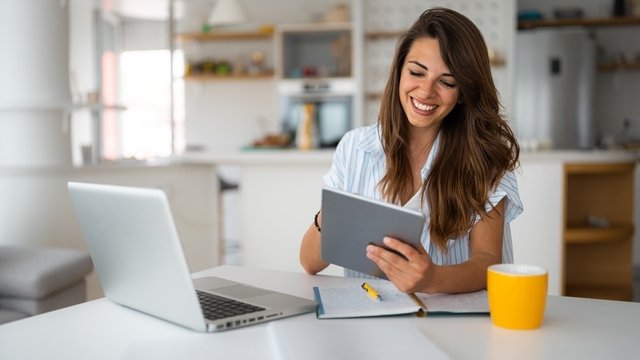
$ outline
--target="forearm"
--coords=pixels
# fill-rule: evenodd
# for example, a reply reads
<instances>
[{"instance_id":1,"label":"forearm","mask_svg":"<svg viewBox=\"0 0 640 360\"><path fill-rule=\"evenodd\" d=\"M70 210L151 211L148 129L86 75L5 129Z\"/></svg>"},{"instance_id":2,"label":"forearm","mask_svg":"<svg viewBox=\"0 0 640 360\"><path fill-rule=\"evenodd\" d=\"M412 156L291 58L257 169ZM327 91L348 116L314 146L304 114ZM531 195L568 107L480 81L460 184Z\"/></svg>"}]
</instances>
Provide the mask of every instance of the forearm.
<instances>
[{"instance_id":1,"label":"forearm","mask_svg":"<svg viewBox=\"0 0 640 360\"><path fill-rule=\"evenodd\" d=\"M311 225L304 234L300 249L300 262L305 271L310 274L315 274L326 268L330 264L321 259L321 237L320 232L316 229L314 225Z\"/></svg>"},{"instance_id":2,"label":"forearm","mask_svg":"<svg viewBox=\"0 0 640 360\"><path fill-rule=\"evenodd\" d=\"M429 279L426 286L420 291L430 293L459 293L477 291L486 288L486 274L488 266L501 262L501 259L489 253L479 253L474 255L468 260L460 264L443 266L433 265L430 271Z\"/></svg>"}]
</instances>

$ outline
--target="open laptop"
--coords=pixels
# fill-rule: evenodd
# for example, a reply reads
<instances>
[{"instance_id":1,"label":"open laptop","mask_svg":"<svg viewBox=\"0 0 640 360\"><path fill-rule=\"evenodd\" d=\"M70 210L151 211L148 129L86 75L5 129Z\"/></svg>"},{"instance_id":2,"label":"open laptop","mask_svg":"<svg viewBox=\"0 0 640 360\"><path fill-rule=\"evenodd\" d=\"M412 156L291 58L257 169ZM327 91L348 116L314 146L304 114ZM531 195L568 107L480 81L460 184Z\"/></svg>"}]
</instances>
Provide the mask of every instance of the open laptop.
<instances>
[{"instance_id":1,"label":"open laptop","mask_svg":"<svg viewBox=\"0 0 640 360\"><path fill-rule=\"evenodd\" d=\"M68 187L78 219L106 297L113 302L198 331L210 332L230 329L314 311L317 307L314 301L255 287L216 277L191 278L165 193L158 189L139 188L69 182Z\"/></svg>"}]
</instances>

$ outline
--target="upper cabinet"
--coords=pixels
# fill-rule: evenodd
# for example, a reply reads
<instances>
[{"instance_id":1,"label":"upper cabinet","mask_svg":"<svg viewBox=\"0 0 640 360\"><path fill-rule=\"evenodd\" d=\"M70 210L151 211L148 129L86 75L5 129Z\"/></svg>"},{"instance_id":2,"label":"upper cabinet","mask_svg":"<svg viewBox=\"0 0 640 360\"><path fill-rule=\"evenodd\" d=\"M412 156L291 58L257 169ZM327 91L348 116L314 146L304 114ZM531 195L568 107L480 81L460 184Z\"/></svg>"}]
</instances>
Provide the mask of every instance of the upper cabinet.
<instances>
[{"instance_id":1,"label":"upper cabinet","mask_svg":"<svg viewBox=\"0 0 640 360\"><path fill-rule=\"evenodd\" d=\"M328 23L318 23L286 25L279 26L277 32L276 52L279 56L277 67L277 77L284 79L335 78L350 78L352 74L352 32L351 23L345 22Z\"/></svg>"}]
</instances>

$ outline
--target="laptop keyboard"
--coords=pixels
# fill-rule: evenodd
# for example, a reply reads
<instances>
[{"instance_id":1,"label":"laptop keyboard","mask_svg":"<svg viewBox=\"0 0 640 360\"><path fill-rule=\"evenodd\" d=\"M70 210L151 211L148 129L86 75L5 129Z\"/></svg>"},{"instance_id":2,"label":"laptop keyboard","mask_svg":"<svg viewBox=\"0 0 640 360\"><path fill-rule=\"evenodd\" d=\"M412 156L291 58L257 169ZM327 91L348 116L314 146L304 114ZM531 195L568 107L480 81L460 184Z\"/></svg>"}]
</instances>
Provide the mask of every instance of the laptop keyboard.
<instances>
[{"instance_id":1,"label":"laptop keyboard","mask_svg":"<svg viewBox=\"0 0 640 360\"><path fill-rule=\"evenodd\" d=\"M205 318L209 320L215 320L265 310L264 308L239 301L196 290Z\"/></svg>"}]
</instances>

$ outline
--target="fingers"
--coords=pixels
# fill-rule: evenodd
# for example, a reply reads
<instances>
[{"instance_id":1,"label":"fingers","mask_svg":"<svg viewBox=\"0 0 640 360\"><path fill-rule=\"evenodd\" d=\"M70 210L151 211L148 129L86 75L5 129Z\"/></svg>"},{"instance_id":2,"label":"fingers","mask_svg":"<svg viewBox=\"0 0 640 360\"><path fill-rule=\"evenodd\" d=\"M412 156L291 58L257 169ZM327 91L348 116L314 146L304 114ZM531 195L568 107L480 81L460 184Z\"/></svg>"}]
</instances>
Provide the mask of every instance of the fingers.
<instances>
[{"instance_id":1,"label":"fingers","mask_svg":"<svg viewBox=\"0 0 640 360\"><path fill-rule=\"evenodd\" d=\"M367 248L367 257L378 265L383 272L389 276L393 272L401 273L406 271L410 265L410 262L419 260L421 253L412 247L396 239L386 237L383 239L385 246L401 254L402 256L381 247L373 245L369 245Z\"/></svg>"},{"instance_id":2,"label":"fingers","mask_svg":"<svg viewBox=\"0 0 640 360\"><path fill-rule=\"evenodd\" d=\"M404 256L407 260L411 261L417 257L420 257L427 254L425 249L421 246L416 248L401 241L397 239L389 237L384 237L383 241L386 246L398 252Z\"/></svg>"},{"instance_id":3,"label":"fingers","mask_svg":"<svg viewBox=\"0 0 640 360\"><path fill-rule=\"evenodd\" d=\"M427 275L430 264L430 258L426 251L423 247L415 248L399 240L386 237L384 241L385 246L401 254L400 255L379 246L371 245L367 246L367 257L375 263L385 274L390 281L394 283L399 290L407 292L412 292L417 290Z\"/></svg>"}]
</instances>

